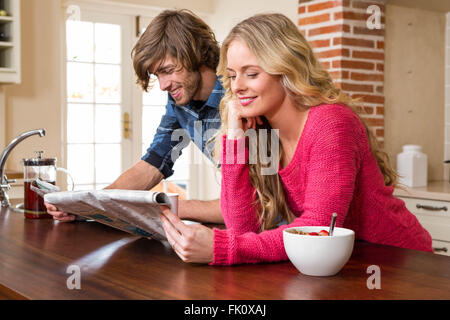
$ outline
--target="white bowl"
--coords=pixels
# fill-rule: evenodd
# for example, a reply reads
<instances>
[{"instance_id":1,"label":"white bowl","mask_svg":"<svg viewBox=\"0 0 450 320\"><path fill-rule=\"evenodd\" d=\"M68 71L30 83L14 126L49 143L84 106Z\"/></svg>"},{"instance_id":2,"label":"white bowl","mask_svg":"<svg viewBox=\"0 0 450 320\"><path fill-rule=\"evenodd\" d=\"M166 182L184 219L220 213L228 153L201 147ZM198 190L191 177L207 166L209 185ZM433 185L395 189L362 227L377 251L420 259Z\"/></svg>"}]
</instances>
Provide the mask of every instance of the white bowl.
<instances>
[{"instance_id":1,"label":"white bowl","mask_svg":"<svg viewBox=\"0 0 450 320\"><path fill-rule=\"evenodd\" d=\"M283 230L283 238L285 250L290 260L299 271L305 275L320 276L331 276L336 274L344 267L351 255L353 250L355 233L352 230L343 228L335 228L332 236L313 236L289 233L289 230L295 229L305 232L318 232L322 230L329 231L329 227L319 226L304 227L296 227L288 228Z\"/></svg>"}]
</instances>

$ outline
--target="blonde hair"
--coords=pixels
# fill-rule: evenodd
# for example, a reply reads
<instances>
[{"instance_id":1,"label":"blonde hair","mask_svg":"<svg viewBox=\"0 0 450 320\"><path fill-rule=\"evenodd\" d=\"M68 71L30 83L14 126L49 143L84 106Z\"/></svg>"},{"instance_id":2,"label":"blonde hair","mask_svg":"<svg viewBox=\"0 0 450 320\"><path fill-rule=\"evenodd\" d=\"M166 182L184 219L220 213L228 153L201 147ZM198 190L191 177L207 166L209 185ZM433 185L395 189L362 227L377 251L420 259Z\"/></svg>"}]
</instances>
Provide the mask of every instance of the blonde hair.
<instances>
[{"instance_id":1,"label":"blonde hair","mask_svg":"<svg viewBox=\"0 0 450 320\"><path fill-rule=\"evenodd\" d=\"M278 75L283 86L299 108L306 110L312 107L323 103L330 104L339 103L348 106L357 114L354 100L334 86L331 76L320 64L308 43L293 22L282 14L258 14L241 22L234 27L222 44L217 74L222 77L223 86L226 91L220 105L220 111L222 123L217 136L227 133L227 103L233 96L230 85L230 80L227 76L227 52L232 40L239 39L244 41L253 54L258 58L260 64L264 71L272 75ZM262 231L276 227L278 214L289 223L293 221L295 217L287 205L283 187L278 174L270 175L261 175L262 165L258 159L257 164L249 164L251 182L257 193L256 207L259 207L259 217ZM396 186L398 177L389 163L388 155L380 149L375 136L362 119L361 120L366 129L372 152L384 177L385 184ZM221 149L221 139L217 139L215 152L216 160ZM264 125L257 128L271 128L266 120ZM279 157L281 158L283 150L280 143ZM278 163L280 159L272 159ZM266 141L270 143L270 137ZM269 145L267 150L271 150Z\"/></svg>"}]
</instances>

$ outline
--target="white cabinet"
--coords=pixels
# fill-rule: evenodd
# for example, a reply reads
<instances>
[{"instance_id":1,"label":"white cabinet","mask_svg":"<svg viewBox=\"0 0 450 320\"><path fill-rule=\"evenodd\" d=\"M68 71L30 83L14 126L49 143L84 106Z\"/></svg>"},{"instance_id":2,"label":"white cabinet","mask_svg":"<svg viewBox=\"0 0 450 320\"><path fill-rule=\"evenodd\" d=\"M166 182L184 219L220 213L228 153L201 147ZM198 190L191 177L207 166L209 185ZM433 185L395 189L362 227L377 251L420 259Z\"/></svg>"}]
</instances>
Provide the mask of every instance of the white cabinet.
<instances>
[{"instance_id":1,"label":"white cabinet","mask_svg":"<svg viewBox=\"0 0 450 320\"><path fill-rule=\"evenodd\" d=\"M430 234L433 240L433 248L437 254L442 254L450 256L450 201L431 200L429 199L398 196L400 198L405 201L406 206L418 219L422 225Z\"/></svg>"},{"instance_id":2,"label":"white cabinet","mask_svg":"<svg viewBox=\"0 0 450 320\"><path fill-rule=\"evenodd\" d=\"M21 78L20 73L20 0L0 0L0 83L20 83Z\"/></svg>"}]
</instances>

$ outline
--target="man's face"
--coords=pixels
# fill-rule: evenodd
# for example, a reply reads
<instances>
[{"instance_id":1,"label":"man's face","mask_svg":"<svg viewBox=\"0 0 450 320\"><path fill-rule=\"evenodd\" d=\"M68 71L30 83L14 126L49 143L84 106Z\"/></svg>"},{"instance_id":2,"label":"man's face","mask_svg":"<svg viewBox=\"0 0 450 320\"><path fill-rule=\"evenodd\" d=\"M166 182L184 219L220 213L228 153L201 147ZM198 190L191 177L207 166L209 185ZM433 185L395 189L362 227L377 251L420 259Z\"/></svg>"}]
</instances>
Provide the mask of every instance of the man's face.
<instances>
[{"instance_id":1,"label":"man's face","mask_svg":"<svg viewBox=\"0 0 450 320\"><path fill-rule=\"evenodd\" d=\"M177 64L177 60L169 56L168 55L158 69L150 73L154 74L158 78L160 89L164 91L168 91L172 98L175 100L176 104L182 106L187 104L192 100L196 98L196 95L199 95L201 86L201 77L199 72L193 72L187 71L184 67L180 68Z\"/></svg>"}]
</instances>

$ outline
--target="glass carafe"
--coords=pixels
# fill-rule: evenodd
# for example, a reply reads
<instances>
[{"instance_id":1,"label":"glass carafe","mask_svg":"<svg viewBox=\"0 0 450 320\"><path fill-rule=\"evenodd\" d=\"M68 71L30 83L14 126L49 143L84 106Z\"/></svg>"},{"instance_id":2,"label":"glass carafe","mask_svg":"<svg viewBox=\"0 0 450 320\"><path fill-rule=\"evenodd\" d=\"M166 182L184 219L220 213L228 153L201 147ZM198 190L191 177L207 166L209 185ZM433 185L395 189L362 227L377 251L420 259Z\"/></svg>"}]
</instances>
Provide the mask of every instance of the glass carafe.
<instances>
[{"instance_id":1,"label":"glass carafe","mask_svg":"<svg viewBox=\"0 0 450 320\"><path fill-rule=\"evenodd\" d=\"M26 218L35 219L39 219L52 218L52 216L48 214L44 203L44 199L31 189L31 185L37 187L36 182L38 178L41 180L55 185L56 181L56 158L41 158L42 151L37 151L37 158L23 159L24 171L24 213Z\"/></svg>"}]
</instances>

